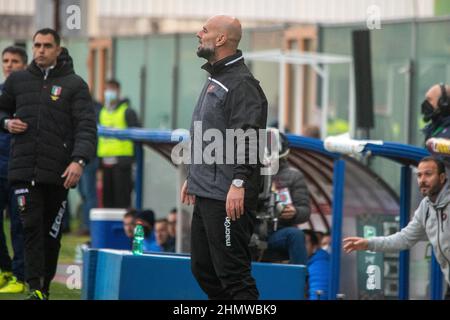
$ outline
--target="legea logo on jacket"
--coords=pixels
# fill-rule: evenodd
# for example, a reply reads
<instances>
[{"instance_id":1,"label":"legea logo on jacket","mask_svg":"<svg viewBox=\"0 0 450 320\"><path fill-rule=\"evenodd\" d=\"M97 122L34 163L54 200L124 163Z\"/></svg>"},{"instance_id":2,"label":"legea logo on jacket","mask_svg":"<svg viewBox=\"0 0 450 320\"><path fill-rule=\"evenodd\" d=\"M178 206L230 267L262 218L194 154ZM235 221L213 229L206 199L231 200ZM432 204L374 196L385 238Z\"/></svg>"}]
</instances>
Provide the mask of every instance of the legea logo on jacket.
<instances>
[{"instance_id":1,"label":"legea logo on jacket","mask_svg":"<svg viewBox=\"0 0 450 320\"><path fill-rule=\"evenodd\" d=\"M51 98L53 101L57 101L59 98L61 94L62 88L63 87L57 86L53 86L51 90Z\"/></svg>"}]
</instances>

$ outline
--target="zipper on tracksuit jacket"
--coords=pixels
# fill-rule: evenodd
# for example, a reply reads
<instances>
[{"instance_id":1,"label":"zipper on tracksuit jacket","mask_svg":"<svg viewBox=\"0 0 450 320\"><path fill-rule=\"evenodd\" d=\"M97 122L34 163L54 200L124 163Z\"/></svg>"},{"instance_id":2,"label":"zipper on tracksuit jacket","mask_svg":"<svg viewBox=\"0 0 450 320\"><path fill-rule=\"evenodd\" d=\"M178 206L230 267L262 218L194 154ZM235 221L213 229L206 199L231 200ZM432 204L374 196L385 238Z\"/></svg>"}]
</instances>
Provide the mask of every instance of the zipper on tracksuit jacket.
<instances>
[{"instance_id":1,"label":"zipper on tracksuit jacket","mask_svg":"<svg viewBox=\"0 0 450 320\"><path fill-rule=\"evenodd\" d=\"M41 103L39 103L38 110L38 117L37 126L36 141L35 145L34 172L33 177L31 183L32 186L35 186L35 180L37 176L37 153L38 143L39 133L41 114ZM44 72L44 78L42 84L41 90L41 94L42 96L42 92L46 87L46 81L48 77L48 74L46 75ZM51 71L49 69L48 73Z\"/></svg>"},{"instance_id":2,"label":"zipper on tracksuit jacket","mask_svg":"<svg viewBox=\"0 0 450 320\"><path fill-rule=\"evenodd\" d=\"M201 99L200 106L199 114L201 114L201 112L203 108L203 103L205 98L207 94L207 92L209 85L212 81L208 79L208 85L205 87L204 92ZM214 182L216 179L216 163L214 163ZM192 136L191 139L193 138Z\"/></svg>"}]
</instances>

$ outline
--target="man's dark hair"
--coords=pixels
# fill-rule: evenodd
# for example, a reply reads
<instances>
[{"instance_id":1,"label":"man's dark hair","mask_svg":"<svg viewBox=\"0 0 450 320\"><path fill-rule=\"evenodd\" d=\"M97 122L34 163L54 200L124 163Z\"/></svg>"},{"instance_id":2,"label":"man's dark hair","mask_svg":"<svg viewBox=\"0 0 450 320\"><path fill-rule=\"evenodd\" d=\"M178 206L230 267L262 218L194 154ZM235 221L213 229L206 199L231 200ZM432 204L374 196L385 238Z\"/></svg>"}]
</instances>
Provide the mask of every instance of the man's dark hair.
<instances>
[{"instance_id":1,"label":"man's dark hair","mask_svg":"<svg viewBox=\"0 0 450 320\"><path fill-rule=\"evenodd\" d=\"M33 42L38 34L46 35L50 34L52 35L54 39L56 44L59 46L60 46L61 39L58 33L54 29L48 28L44 28L37 31L36 32L33 37Z\"/></svg>"},{"instance_id":2,"label":"man's dark hair","mask_svg":"<svg viewBox=\"0 0 450 320\"><path fill-rule=\"evenodd\" d=\"M115 88L116 86L119 90L121 86L119 81L115 79L110 79L106 81L106 84L115 86Z\"/></svg>"},{"instance_id":3,"label":"man's dark hair","mask_svg":"<svg viewBox=\"0 0 450 320\"><path fill-rule=\"evenodd\" d=\"M26 52L23 48L16 46L8 46L10 47L6 47L2 52L2 58L5 53L9 53L17 55L19 55L23 63L26 65L28 61L28 56Z\"/></svg>"},{"instance_id":4,"label":"man's dark hair","mask_svg":"<svg viewBox=\"0 0 450 320\"><path fill-rule=\"evenodd\" d=\"M445 169L445 165L443 161L432 156L427 156L423 158L419 161L419 164L423 162L429 162L431 161L436 163L438 170L438 174L446 173Z\"/></svg>"},{"instance_id":5,"label":"man's dark hair","mask_svg":"<svg viewBox=\"0 0 450 320\"><path fill-rule=\"evenodd\" d=\"M315 231L316 236L318 236L322 237L326 234L322 231Z\"/></svg>"},{"instance_id":6,"label":"man's dark hair","mask_svg":"<svg viewBox=\"0 0 450 320\"><path fill-rule=\"evenodd\" d=\"M304 234L309 236L310 238L311 243L316 246L320 245L319 244L319 241L317 236L315 232L312 230L308 229L304 229L303 232Z\"/></svg>"},{"instance_id":7,"label":"man's dark hair","mask_svg":"<svg viewBox=\"0 0 450 320\"><path fill-rule=\"evenodd\" d=\"M137 210L135 209L130 209L125 213L124 218L126 217L130 217L135 218L137 214Z\"/></svg>"},{"instance_id":8,"label":"man's dark hair","mask_svg":"<svg viewBox=\"0 0 450 320\"><path fill-rule=\"evenodd\" d=\"M168 220L165 218L160 218L156 220L155 222L156 223L154 224L159 223L163 222L168 223Z\"/></svg>"},{"instance_id":9,"label":"man's dark hair","mask_svg":"<svg viewBox=\"0 0 450 320\"><path fill-rule=\"evenodd\" d=\"M149 225L153 227L155 222L155 215L154 211L150 209L145 209L147 210L143 210L137 213L136 218L136 219L140 219L147 222Z\"/></svg>"},{"instance_id":10,"label":"man's dark hair","mask_svg":"<svg viewBox=\"0 0 450 320\"><path fill-rule=\"evenodd\" d=\"M170 214L176 214L177 212L177 207L176 209L175 207L171 209L169 213Z\"/></svg>"}]
</instances>

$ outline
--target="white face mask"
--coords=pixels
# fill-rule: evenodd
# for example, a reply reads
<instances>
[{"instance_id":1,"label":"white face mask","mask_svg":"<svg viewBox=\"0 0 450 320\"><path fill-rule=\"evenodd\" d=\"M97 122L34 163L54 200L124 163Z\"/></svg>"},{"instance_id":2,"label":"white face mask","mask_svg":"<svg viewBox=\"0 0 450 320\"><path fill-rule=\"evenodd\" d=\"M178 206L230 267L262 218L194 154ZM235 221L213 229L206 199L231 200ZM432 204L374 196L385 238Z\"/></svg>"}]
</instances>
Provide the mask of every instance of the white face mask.
<instances>
[{"instance_id":1,"label":"white face mask","mask_svg":"<svg viewBox=\"0 0 450 320\"><path fill-rule=\"evenodd\" d=\"M117 102L118 96L117 91L108 89L104 91L104 93L105 105L108 107L112 107L112 105L116 100Z\"/></svg>"}]
</instances>

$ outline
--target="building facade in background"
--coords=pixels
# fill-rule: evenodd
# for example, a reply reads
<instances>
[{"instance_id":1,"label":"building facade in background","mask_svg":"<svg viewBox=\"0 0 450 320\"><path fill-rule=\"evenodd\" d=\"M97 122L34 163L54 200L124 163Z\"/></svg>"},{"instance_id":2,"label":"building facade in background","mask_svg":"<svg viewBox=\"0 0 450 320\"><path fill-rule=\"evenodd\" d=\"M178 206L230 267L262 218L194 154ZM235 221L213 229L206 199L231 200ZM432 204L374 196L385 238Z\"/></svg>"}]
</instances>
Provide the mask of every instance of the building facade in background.
<instances>
[{"instance_id":1,"label":"building facade in background","mask_svg":"<svg viewBox=\"0 0 450 320\"><path fill-rule=\"evenodd\" d=\"M213 2L206 0L136 0L132 1L122 0L37 0L0 0L0 15L3 27L0 34L5 37L14 36L29 36L34 29L55 20L55 7L61 19L60 26L64 34L64 20L74 11L66 8L73 6L79 6L82 14L82 28L81 32L72 29L67 35L96 37L103 36L132 35L154 33L169 33L195 31L198 24L214 14L230 14L239 17L242 21L244 27L268 26L276 24L292 23L298 24L338 23L361 22L368 15L379 12L382 20L432 17L436 15L450 14L450 5L444 0L314 0L250 0L246 1L234 0L218 0Z\"/></svg>"}]
</instances>

